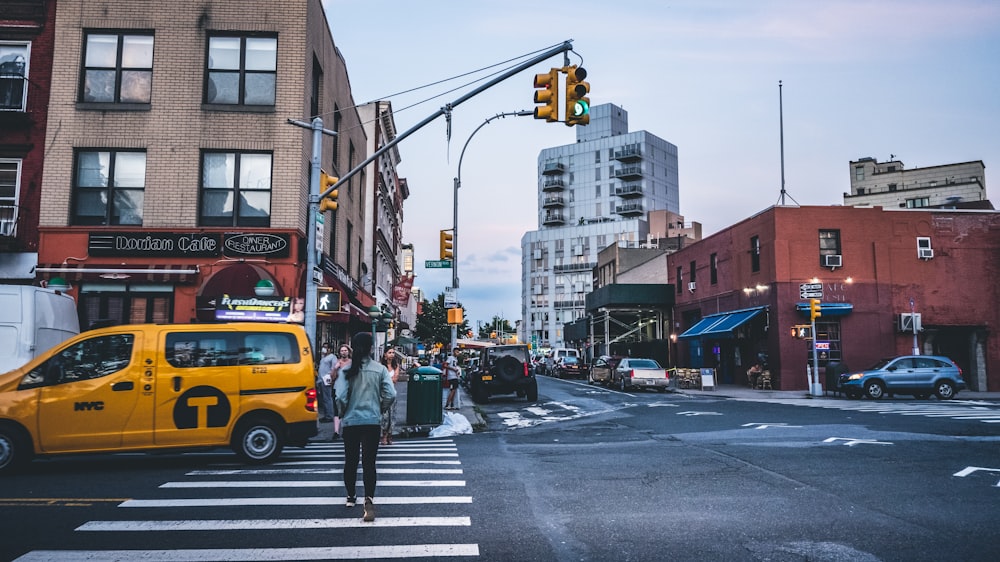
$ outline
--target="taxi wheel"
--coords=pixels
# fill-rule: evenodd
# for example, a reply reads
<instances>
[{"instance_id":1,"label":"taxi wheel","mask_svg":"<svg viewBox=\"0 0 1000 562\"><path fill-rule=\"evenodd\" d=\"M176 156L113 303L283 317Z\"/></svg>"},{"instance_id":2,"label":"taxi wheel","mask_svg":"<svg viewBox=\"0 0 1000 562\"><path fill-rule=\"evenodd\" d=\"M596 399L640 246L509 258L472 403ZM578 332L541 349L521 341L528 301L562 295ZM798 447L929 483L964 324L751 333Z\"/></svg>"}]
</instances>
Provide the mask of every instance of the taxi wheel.
<instances>
[{"instance_id":1,"label":"taxi wheel","mask_svg":"<svg viewBox=\"0 0 1000 562\"><path fill-rule=\"evenodd\" d=\"M22 467L30 460L33 452L30 446L30 440L23 430L11 424L0 424L0 474L5 474L13 472Z\"/></svg>"},{"instance_id":2,"label":"taxi wheel","mask_svg":"<svg viewBox=\"0 0 1000 562\"><path fill-rule=\"evenodd\" d=\"M283 435L280 429L280 424L264 417L256 417L242 420L239 424L233 438L232 445L234 450L245 462L253 464L263 464L272 462L280 456L283 448Z\"/></svg>"}]
</instances>

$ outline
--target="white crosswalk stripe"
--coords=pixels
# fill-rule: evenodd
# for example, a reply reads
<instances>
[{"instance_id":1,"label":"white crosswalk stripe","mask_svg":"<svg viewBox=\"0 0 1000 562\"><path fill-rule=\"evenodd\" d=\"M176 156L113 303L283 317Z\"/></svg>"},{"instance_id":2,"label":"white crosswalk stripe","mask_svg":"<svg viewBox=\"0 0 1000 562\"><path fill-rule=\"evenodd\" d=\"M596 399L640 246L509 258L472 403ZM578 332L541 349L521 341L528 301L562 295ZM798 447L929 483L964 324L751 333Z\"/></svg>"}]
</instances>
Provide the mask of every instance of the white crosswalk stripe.
<instances>
[{"instance_id":1,"label":"white crosswalk stripe","mask_svg":"<svg viewBox=\"0 0 1000 562\"><path fill-rule=\"evenodd\" d=\"M472 517L454 513L454 508L436 517L433 506L471 505L473 496L448 493L466 486L456 444L451 439L402 441L380 450L378 459L379 487L403 493L376 497L376 505L387 507L374 522L362 522L360 509L344 509L343 446L340 442L317 444L284 452L280 462L255 468L229 462L209 464L206 468L187 471L182 479L162 483L157 489L196 497L134 498L120 503L122 519L86 521L74 530L95 536L90 542L115 546L114 533L142 532L147 550L36 550L21 556L18 561L97 561L131 559L170 561L287 560L315 559L334 560L427 557L479 557L479 544L458 541L454 544L423 544L420 528L471 528ZM315 546L222 549L216 548L186 548L193 544L170 533L189 531L192 542L206 540L198 537L211 537L212 545L224 540L234 545L243 542L236 534L278 530L346 532L365 527L388 529L413 529L413 544L384 544L369 546L329 547L331 534L316 534ZM247 509L296 506L296 518L241 518ZM145 518L131 519L126 514L141 510L169 510L161 513L182 514L183 518L157 517L159 511L139 511ZM357 484L359 498L363 496L364 486L360 468ZM258 491L256 497L229 497L227 490L244 495ZM210 509L213 517L199 517L199 508ZM217 517L230 508L235 518ZM231 533L233 538L219 538L217 533ZM310 490L307 496L296 495L298 490ZM214 497L197 497L201 490ZM339 510L324 509L336 505ZM308 509L317 509L314 517Z\"/></svg>"},{"instance_id":2,"label":"white crosswalk stripe","mask_svg":"<svg viewBox=\"0 0 1000 562\"><path fill-rule=\"evenodd\" d=\"M989 403L977 402L950 401L944 404L918 404L903 402L840 401L835 400L795 399L740 398L734 398L741 401L773 403L816 408L836 409L844 411L850 411L935 418L949 418L959 420L976 420L986 423L1000 423L1000 407Z\"/></svg>"}]
</instances>

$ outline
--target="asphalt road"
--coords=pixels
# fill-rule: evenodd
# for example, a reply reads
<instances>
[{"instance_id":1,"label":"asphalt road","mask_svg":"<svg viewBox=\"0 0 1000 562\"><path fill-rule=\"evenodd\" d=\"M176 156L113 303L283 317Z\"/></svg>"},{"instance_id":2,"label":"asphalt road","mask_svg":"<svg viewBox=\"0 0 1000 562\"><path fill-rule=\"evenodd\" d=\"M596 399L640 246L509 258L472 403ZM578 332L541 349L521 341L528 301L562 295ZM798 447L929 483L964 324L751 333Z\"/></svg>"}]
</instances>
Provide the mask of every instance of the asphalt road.
<instances>
[{"instance_id":1,"label":"asphalt road","mask_svg":"<svg viewBox=\"0 0 1000 562\"><path fill-rule=\"evenodd\" d=\"M996 525L1000 509L1000 404L992 401L888 401L737 399L706 395L611 391L581 383L540 377L540 402L531 405L513 397L497 397L479 408L487 421L487 431L439 439L409 438L381 450L376 524L360 523L360 508L343 507L339 442L287 450L279 464L258 468L243 466L227 451L161 455L107 455L38 460L27 473L0 479L0 559L47 560L306 560L405 557L410 559L507 560L737 560L799 561L932 560L997 560L1000 546Z\"/></svg>"}]
</instances>

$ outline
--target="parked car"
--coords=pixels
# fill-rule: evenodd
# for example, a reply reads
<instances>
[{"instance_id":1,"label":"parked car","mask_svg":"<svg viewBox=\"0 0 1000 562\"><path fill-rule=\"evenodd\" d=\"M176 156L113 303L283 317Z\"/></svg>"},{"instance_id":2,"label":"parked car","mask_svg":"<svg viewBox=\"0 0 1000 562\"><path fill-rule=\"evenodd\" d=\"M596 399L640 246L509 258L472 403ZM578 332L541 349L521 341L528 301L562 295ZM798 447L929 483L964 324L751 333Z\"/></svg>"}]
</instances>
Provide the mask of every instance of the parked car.
<instances>
[{"instance_id":1,"label":"parked car","mask_svg":"<svg viewBox=\"0 0 1000 562\"><path fill-rule=\"evenodd\" d=\"M919 399L927 399L932 393L942 400L954 398L957 392L966 388L961 369L949 358L942 356L908 355L881 360L865 371L844 373L840 377L840 388L849 398L856 399L866 396L877 400L888 394L903 394L912 395Z\"/></svg>"},{"instance_id":2,"label":"parked car","mask_svg":"<svg viewBox=\"0 0 1000 562\"><path fill-rule=\"evenodd\" d=\"M665 393L670 383L670 372L662 367L654 359L636 358L623 358L613 372L612 384L616 384L621 391L626 391L634 387L639 388L654 388Z\"/></svg>"},{"instance_id":3,"label":"parked car","mask_svg":"<svg viewBox=\"0 0 1000 562\"><path fill-rule=\"evenodd\" d=\"M617 356L601 356L591 364L588 374L588 384L595 384L599 383L608 386L611 382L613 378L613 372L623 357Z\"/></svg>"},{"instance_id":4,"label":"parked car","mask_svg":"<svg viewBox=\"0 0 1000 562\"><path fill-rule=\"evenodd\" d=\"M565 356L556 363L554 376L557 378L562 378L577 377L582 378L586 376L588 372L587 366L580 358L573 356Z\"/></svg>"},{"instance_id":5,"label":"parked car","mask_svg":"<svg viewBox=\"0 0 1000 562\"><path fill-rule=\"evenodd\" d=\"M580 357L578 350L570 348L554 348L546 355L545 366L545 374L551 375L555 376L555 370L556 364L566 357Z\"/></svg>"},{"instance_id":6,"label":"parked car","mask_svg":"<svg viewBox=\"0 0 1000 562\"><path fill-rule=\"evenodd\" d=\"M469 374L469 386L472 399L477 403L486 403L491 395L515 393L529 402L535 402L538 398L537 380L529 367L530 361L527 345L499 345L485 348L481 351L479 368Z\"/></svg>"}]
</instances>

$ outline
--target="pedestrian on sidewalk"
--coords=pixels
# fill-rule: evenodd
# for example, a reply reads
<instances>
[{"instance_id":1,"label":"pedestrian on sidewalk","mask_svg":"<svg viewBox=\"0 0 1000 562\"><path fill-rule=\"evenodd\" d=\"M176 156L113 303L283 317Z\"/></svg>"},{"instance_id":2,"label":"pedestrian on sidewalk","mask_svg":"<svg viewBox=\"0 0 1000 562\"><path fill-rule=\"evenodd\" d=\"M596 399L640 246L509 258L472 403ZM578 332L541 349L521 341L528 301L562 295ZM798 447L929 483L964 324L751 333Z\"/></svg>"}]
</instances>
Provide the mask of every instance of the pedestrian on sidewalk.
<instances>
[{"instance_id":1,"label":"pedestrian on sidewalk","mask_svg":"<svg viewBox=\"0 0 1000 562\"><path fill-rule=\"evenodd\" d=\"M457 410L455 404L460 378L460 372L458 364L458 356L460 352L459 348L455 347L450 355L444 364L444 368L447 382L449 386L449 392L447 396L445 407L446 410Z\"/></svg>"},{"instance_id":2,"label":"pedestrian on sidewalk","mask_svg":"<svg viewBox=\"0 0 1000 562\"><path fill-rule=\"evenodd\" d=\"M348 368L351 364L352 350L350 345L344 343L339 346L336 362L333 367L332 378L334 382L342 375L344 369ZM333 419L334 423L334 432L332 437L332 441L338 441L341 432L339 415L341 411L337 405L336 396L336 384L332 388L332 392L334 407Z\"/></svg>"},{"instance_id":3,"label":"pedestrian on sidewalk","mask_svg":"<svg viewBox=\"0 0 1000 562\"><path fill-rule=\"evenodd\" d=\"M391 406L382 413L381 423L382 435L380 444L385 445L391 445L395 423L396 413L396 401ZM400 366L400 361L394 349L389 348L384 352L381 363L386 367L390 374L394 387L398 381Z\"/></svg>"},{"instance_id":4,"label":"pedestrian on sidewalk","mask_svg":"<svg viewBox=\"0 0 1000 562\"><path fill-rule=\"evenodd\" d=\"M363 521L370 522L375 520L374 496L377 479L376 470L376 461L381 430L381 414L392 405L396 398L396 392L389 373L385 366L372 359L373 339L371 332L359 332L352 337L353 356L351 365L345 369L335 383L337 405L341 413L342 434L344 442L344 457L343 479L347 494L346 507L353 507L356 503L356 483L359 457L362 465L365 494Z\"/></svg>"},{"instance_id":5,"label":"pedestrian on sidewalk","mask_svg":"<svg viewBox=\"0 0 1000 562\"><path fill-rule=\"evenodd\" d=\"M331 345L328 343L324 343L321 348L321 359L318 366L316 381L316 388L319 395L319 403L320 423L329 423L334 421L333 380L333 373L335 358L332 353Z\"/></svg>"}]
</instances>

